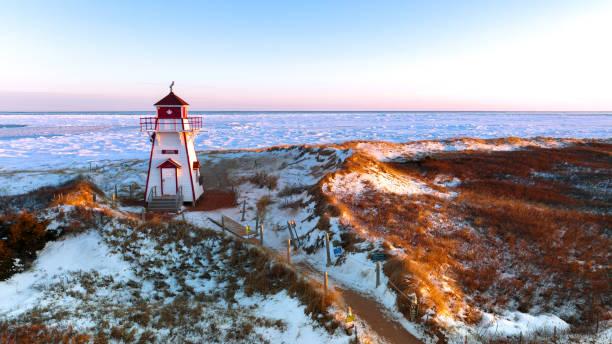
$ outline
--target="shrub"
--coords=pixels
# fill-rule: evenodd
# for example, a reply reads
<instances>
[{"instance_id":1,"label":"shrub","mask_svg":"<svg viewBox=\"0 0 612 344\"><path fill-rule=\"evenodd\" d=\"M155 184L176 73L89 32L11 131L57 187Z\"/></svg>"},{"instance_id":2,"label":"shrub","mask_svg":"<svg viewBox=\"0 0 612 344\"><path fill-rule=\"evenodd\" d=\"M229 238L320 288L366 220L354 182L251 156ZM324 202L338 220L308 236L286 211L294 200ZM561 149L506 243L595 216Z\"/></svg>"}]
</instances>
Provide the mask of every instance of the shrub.
<instances>
[{"instance_id":1,"label":"shrub","mask_svg":"<svg viewBox=\"0 0 612 344\"><path fill-rule=\"evenodd\" d=\"M254 184L260 188L264 188L265 187L271 190L276 189L278 182L279 176L271 175L262 171L255 174L248 178L248 181Z\"/></svg>"}]
</instances>

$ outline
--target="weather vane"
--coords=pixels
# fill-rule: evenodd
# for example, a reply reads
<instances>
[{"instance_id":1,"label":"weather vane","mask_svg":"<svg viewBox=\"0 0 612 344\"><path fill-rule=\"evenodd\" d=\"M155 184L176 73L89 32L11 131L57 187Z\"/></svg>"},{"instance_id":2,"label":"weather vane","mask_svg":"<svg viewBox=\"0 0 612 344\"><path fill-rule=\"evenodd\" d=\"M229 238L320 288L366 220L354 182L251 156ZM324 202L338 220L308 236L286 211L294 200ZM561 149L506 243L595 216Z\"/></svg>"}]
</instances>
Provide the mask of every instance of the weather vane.
<instances>
[{"instance_id":1,"label":"weather vane","mask_svg":"<svg viewBox=\"0 0 612 344\"><path fill-rule=\"evenodd\" d=\"M174 81L172 81L172 83L170 85L170 92L173 92Z\"/></svg>"}]
</instances>

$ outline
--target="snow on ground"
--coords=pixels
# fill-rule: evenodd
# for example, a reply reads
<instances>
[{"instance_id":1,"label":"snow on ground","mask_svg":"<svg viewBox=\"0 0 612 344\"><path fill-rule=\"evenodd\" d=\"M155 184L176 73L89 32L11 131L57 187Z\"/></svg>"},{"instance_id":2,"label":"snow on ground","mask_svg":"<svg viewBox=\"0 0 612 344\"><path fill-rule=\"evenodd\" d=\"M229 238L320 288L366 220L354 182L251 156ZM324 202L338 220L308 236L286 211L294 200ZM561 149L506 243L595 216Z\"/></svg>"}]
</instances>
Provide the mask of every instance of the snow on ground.
<instances>
[{"instance_id":1,"label":"snow on ground","mask_svg":"<svg viewBox=\"0 0 612 344\"><path fill-rule=\"evenodd\" d=\"M402 195L425 194L432 194L441 197L445 197L446 195L433 190L424 183L410 177L386 172L374 165L366 166L363 171L336 174L324 187L324 191L330 193L338 195L352 195L357 198L364 192L368 190L376 190L383 193L390 193Z\"/></svg>"},{"instance_id":2,"label":"snow on ground","mask_svg":"<svg viewBox=\"0 0 612 344\"><path fill-rule=\"evenodd\" d=\"M355 149L372 157L379 161L387 161L408 160L420 158L431 154L444 152L468 150L485 151L509 151L528 148L529 147L552 148L562 147L577 141L576 139L567 139L535 138L531 139L521 138L509 138L491 141L469 138L456 139L433 141L422 141L402 143L378 142L360 142L356 144Z\"/></svg>"},{"instance_id":3,"label":"snow on ground","mask_svg":"<svg viewBox=\"0 0 612 344\"><path fill-rule=\"evenodd\" d=\"M40 306L39 302L44 295L44 287L60 281L65 275L71 272L88 271L97 271L100 275L111 276L117 280L124 280L132 277L129 264L122 260L118 255L110 253L109 247L102 241L100 236L97 232L91 231L64 240L49 242L39 254L33 267L28 271L16 274L9 279L0 283L0 315L7 315L14 316L36 306Z\"/></svg>"},{"instance_id":4,"label":"snow on ground","mask_svg":"<svg viewBox=\"0 0 612 344\"><path fill-rule=\"evenodd\" d=\"M205 128L196 141L196 150L247 148L259 148L284 144L306 144L335 143L350 140L379 140L397 142L468 137L494 138L511 136L522 137L547 136L551 137L604 138L612 137L612 116L606 113L511 113L507 112L487 113L447 112L223 112L205 112L191 111L192 116L203 115ZM0 113L0 139L3 143L0 152L1 169L10 170L21 169L62 168L86 165L88 160L145 159L150 149L148 137L139 130L139 116L151 116L152 112L93 113Z\"/></svg>"},{"instance_id":5,"label":"snow on ground","mask_svg":"<svg viewBox=\"0 0 612 344\"><path fill-rule=\"evenodd\" d=\"M67 173L60 171L55 172L51 171L36 171L12 172L0 172L0 195L14 195L26 193L44 186L52 186L60 184L74 178L75 174Z\"/></svg>"},{"instance_id":6,"label":"snow on ground","mask_svg":"<svg viewBox=\"0 0 612 344\"><path fill-rule=\"evenodd\" d=\"M319 326L310 318L306 316L304 312L305 306L300 304L296 299L290 297L284 290L277 294L263 298L259 296L248 297L241 295L239 298L241 306L246 307L254 307L257 315L274 319L281 319L287 323L286 329L282 332L275 328L261 328L257 330L272 343L301 343L305 344L316 343L346 343L348 339L337 336L330 336L324 329Z\"/></svg>"},{"instance_id":7,"label":"snow on ground","mask_svg":"<svg viewBox=\"0 0 612 344\"><path fill-rule=\"evenodd\" d=\"M551 314L546 314L534 315L516 311L512 312L506 312L500 315L483 312L483 317L478 327L485 330L487 334L493 337L513 336L516 337L522 334L532 333L538 331L544 331L552 333L555 330L561 332L569 329L570 325L556 316Z\"/></svg>"},{"instance_id":8,"label":"snow on ground","mask_svg":"<svg viewBox=\"0 0 612 344\"><path fill-rule=\"evenodd\" d=\"M188 239L199 235L191 229L182 240L172 235L151 235L157 229L134 229L135 223L111 220L104 227L50 242L40 252L31 269L13 276L8 280L0 283L0 320L16 319L26 324L32 316L29 311L35 312L37 318L47 325L71 327L76 331L95 334L99 331L122 333L122 341L132 342L138 338L158 342L208 341L215 342L326 343L348 343L348 338L340 329L330 334L305 312L306 307L285 291L265 296L258 293L246 296L241 286L245 283L240 268L228 265L235 250L244 249L227 242L220 236L204 235L193 243L187 243Z\"/></svg>"},{"instance_id":9,"label":"snow on ground","mask_svg":"<svg viewBox=\"0 0 612 344\"><path fill-rule=\"evenodd\" d=\"M132 159L130 160L113 160L97 161L90 166L88 162L86 165L68 167L63 169L39 170L24 170L4 171L0 170L0 195L14 195L26 193L44 186L55 186L72 179L79 175L86 176L90 178L103 191L109 195L114 191L115 184L117 185L119 195L129 195L129 186L132 185L134 193L142 192L146 179L147 168L148 160L143 160Z\"/></svg>"}]
</instances>

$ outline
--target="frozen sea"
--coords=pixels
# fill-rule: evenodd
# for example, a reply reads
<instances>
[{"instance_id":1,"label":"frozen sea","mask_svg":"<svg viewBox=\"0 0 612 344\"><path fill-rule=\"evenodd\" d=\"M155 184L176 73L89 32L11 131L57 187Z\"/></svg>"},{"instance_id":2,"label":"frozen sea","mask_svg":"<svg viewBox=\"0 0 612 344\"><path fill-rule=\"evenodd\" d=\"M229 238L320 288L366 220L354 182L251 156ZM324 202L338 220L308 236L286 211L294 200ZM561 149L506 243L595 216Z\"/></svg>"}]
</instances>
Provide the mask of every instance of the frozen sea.
<instances>
[{"instance_id":1,"label":"frozen sea","mask_svg":"<svg viewBox=\"0 0 612 344\"><path fill-rule=\"evenodd\" d=\"M190 116L203 116L205 129L199 135L196 142L196 150L247 148L256 148L284 144L343 142L349 140L383 140L401 142L429 139L444 139L456 137L468 137L488 138L512 136L523 137L541 136L587 138L612 138L612 112L604 113L480 112L206 112L192 111ZM151 143L146 134L139 131L139 116L152 116L153 112L90 112L68 113L0 113L0 170L12 170L62 168L87 164L91 161L122 159L147 159Z\"/></svg>"}]
</instances>

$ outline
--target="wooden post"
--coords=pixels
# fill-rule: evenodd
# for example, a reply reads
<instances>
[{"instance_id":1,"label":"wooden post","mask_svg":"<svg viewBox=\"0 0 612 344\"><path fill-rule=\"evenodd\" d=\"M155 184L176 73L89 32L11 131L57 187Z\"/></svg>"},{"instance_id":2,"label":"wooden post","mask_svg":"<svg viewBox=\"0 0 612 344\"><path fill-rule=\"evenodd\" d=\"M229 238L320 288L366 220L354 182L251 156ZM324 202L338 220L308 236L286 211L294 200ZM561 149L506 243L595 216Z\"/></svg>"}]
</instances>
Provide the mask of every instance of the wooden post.
<instances>
[{"instance_id":1,"label":"wooden post","mask_svg":"<svg viewBox=\"0 0 612 344\"><path fill-rule=\"evenodd\" d=\"M263 224L261 224L259 228L260 239L260 243L263 247L264 242L263 241Z\"/></svg>"},{"instance_id":2,"label":"wooden post","mask_svg":"<svg viewBox=\"0 0 612 344\"><path fill-rule=\"evenodd\" d=\"M97 194L95 192L92 194L93 202L95 203L97 199Z\"/></svg>"},{"instance_id":3,"label":"wooden post","mask_svg":"<svg viewBox=\"0 0 612 344\"><path fill-rule=\"evenodd\" d=\"M327 231L325 234L325 239L327 258L327 266L331 266L331 258L330 249L329 238L329 234Z\"/></svg>"},{"instance_id":4,"label":"wooden post","mask_svg":"<svg viewBox=\"0 0 612 344\"><path fill-rule=\"evenodd\" d=\"M553 343L556 343L556 326L554 326L553 329L553 339L552 337Z\"/></svg>"},{"instance_id":5,"label":"wooden post","mask_svg":"<svg viewBox=\"0 0 612 344\"><path fill-rule=\"evenodd\" d=\"M243 200L242 212L241 221L245 221L246 204L246 200L247 199Z\"/></svg>"},{"instance_id":6,"label":"wooden post","mask_svg":"<svg viewBox=\"0 0 612 344\"><path fill-rule=\"evenodd\" d=\"M325 271L324 276L324 292L323 303L323 307L325 307L326 306L328 289L328 273L329 272Z\"/></svg>"},{"instance_id":7,"label":"wooden post","mask_svg":"<svg viewBox=\"0 0 612 344\"><path fill-rule=\"evenodd\" d=\"M224 219L223 215L222 217L221 215L221 226L223 230L225 230Z\"/></svg>"},{"instance_id":8,"label":"wooden post","mask_svg":"<svg viewBox=\"0 0 612 344\"><path fill-rule=\"evenodd\" d=\"M296 228L296 224L295 220L291 220L291 226L295 235L295 238L297 242L298 247L301 247L301 242L298 234Z\"/></svg>"},{"instance_id":9,"label":"wooden post","mask_svg":"<svg viewBox=\"0 0 612 344\"><path fill-rule=\"evenodd\" d=\"M255 228L256 230L259 226L259 214L256 214L256 221Z\"/></svg>"},{"instance_id":10,"label":"wooden post","mask_svg":"<svg viewBox=\"0 0 612 344\"><path fill-rule=\"evenodd\" d=\"M119 198L118 197L118 191L117 184L115 184L115 192L114 190L115 195L115 199Z\"/></svg>"},{"instance_id":11,"label":"wooden post","mask_svg":"<svg viewBox=\"0 0 612 344\"><path fill-rule=\"evenodd\" d=\"M291 222L289 221L287 222L287 226L290 236L291 240L296 249L297 249L297 242L294 237L293 231L291 229Z\"/></svg>"},{"instance_id":12,"label":"wooden post","mask_svg":"<svg viewBox=\"0 0 612 344\"><path fill-rule=\"evenodd\" d=\"M290 265L291 263L291 239L287 239L287 260Z\"/></svg>"},{"instance_id":13,"label":"wooden post","mask_svg":"<svg viewBox=\"0 0 612 344\"><path fill-rule=\"evenodd\" d=\"M380 262L377 262L376 265L376 288L378 288L380 284Z\"/></svg>"},{"instance_id":14,"label":"wooden post","mask_svg":"<svg viewBox=\"0 0 612 344\"><path fill-rule=\"evenodd\" d=\"M133 186L131 183L129 186L129 191L130 199L133 199Z\"/></svg>"}]
</instances>

